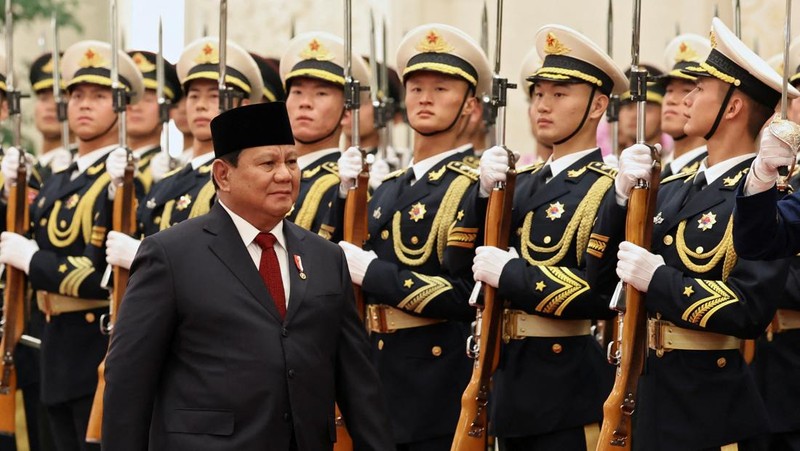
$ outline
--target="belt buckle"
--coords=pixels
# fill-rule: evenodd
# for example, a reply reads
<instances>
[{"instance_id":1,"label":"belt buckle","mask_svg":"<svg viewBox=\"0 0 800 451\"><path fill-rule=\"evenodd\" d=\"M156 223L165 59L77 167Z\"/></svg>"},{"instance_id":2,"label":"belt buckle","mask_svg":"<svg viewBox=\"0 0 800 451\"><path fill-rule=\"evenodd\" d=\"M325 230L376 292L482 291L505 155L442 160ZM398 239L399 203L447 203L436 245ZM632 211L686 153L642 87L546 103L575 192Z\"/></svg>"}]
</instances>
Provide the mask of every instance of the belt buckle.
<instances>
[{"instance_id":1,"label":"belt buckle","mask_svg":"<svg viewBox=\"0 0 800 451\"><path fill-rule=\"evenodd\" d=\"M516 320L519 312L509 309L503 309L503 317L502 338L504 343L507 344L512 340L516 340L524 338L518 334L517 329L517 324Z\"/></svg>"},{"instance_id":2,"label":"belt buckle","mask_svg":"<svg viewBox=\"0 0 800 451\"><path fill-rule=\"evenodd\" d=\"M387 306L373 304L368 306L368 316L370 328L375 332L382 333L392 333L396 331L388 328L387 313Z\"/></svg>"},{"instance_id":3,"label":"belt buckle","mask_svg":"<svg viewBox=\"0 0 800 451\"><path fill-rule=\"evenodd\" d=\"M657 319L651 321L650 319L649 338L657 357L663 357L665 351L669 351L671 349L665 349L664 344L664 327L668 326L667 322Z\"/></svg>"}]
</instances>

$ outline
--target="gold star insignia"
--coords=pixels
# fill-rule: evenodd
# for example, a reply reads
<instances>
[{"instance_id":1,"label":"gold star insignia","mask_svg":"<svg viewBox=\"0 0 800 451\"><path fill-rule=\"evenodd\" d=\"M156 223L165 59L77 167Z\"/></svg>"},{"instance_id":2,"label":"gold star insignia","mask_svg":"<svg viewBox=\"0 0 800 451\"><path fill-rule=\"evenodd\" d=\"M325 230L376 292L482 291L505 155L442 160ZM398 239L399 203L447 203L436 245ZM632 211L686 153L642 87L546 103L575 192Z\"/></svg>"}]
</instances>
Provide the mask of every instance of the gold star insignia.
<instances>
[{"instance_id":1,"label":"gold star insignia","mask_svg":"<svg viewBox=\"0 0 800 451\"><path fill-rule=\"evenodd\" d=\"M414 221L415 223L423 219L426 213L426 209L425 205L419 202L412 206L410 212L409 210L410 219Z\"/></svg>"},{"instance_id":2,"label":"gold star insignia","mask_svg":"<svg viewBox=\"0 0 800 451\"><path fill-rule=\"evenodd\" d=\"M544 282L542 281L538 281L535 287L536 291L543 292L546 286Z\"/></svg>"},{"instance_id":3,"label":"gold star insignia","mask_svg":"<svg viewBox=\"0 0 800 451\"><path fill-rule=\"evenodd\" d=\"M464 210L459 210L457 214L457 220L462 220L465 214Z\"/></svg>"},{"instance_id":4,"label":"gold star insignia","mask_svg":"<svg viewBox=\"0 0 800 451\"><path fill-rule=\"evenodd\" d=\"M686 286L684 289L683 293L686 297L690 297L693 293L694 295L694 291L692 287L693 286Z\"/></svg>"},{"instance_id":5,"label":"gold star insignia","mask_svg":"<svg viewBox=\"0 0 800 451\"><path fill-rule=\"evenodd\" d=\"M698 228L703 231L710 230L716 222L716 214L712 213L713 212L709 212L702 215L698 222Z\"/></svg>"},{"instance_id":6,"label":"gold star insignia","mask_svg":"<svg viewBox=\"0 0 800 451\"><path fill-rule=\"evenodd\" d=\"M412 279L406 279L403 283L404 287L406 288L410 288L412 287L414 283Z\"/></svg>"},{"instance_id":7,"label":"gold star insignia","mask_svg":"<svg viewBox=\"0 0 800 451\"><path fill-rule=\"evenodd\" d=\"M66 264L61 264L58 268L59 273L63 273L62 274L66 272L68 268Z\"/></svg>"},{"instance_id":8,"label":"gold star insignia","mask_svg":"<svg viewBox=\"0 0 800 451\"><path fill-rule=\"evenodd\" d=\"M551 205L547 208L546 213L546 217L552 221L556 219L560 219L565 210L564 211L564 206L561 202L557 202Z\"/></svg>"}]
</instances>

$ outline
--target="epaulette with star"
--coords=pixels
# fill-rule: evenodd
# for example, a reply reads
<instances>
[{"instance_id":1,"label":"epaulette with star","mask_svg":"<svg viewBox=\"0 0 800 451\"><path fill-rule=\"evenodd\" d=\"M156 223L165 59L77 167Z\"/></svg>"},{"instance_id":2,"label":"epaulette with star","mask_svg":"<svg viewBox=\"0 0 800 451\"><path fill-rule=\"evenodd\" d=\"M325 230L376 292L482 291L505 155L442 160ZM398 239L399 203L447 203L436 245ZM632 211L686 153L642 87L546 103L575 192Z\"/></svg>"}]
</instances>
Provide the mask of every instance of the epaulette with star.
<instances>
[{"instance_id":1,"label":"epaulette with star","mask_svg":"<svg viewBox=\"0 0 800 451\"><path fill-rule=\"evenodd\" d=\"M696 171L693 172L681 172L677 174L672 175L666 178L659 183L662 184L662 185L666 183L671 182L675 180L680 180L687 179L694 176L696 172Z\"/></svg>"},{"instance_id":2,"label":"epaulette with star","mask_svg":"<svg viewBox=\"0 0 800 451\"><path fill-rule=\"evenodd\" d=\"M385 181L395 178L399 177L405 173L407 169L399 169L397 170L392 172L386 175L382 180Z\"/></svg>"},{"instance_id":3,"label":"epaulette with star","mask_svg":"<svg viewBox=\"0 0 800 451\"><path fill-rule=\"evenodd\" d=\"M517 168L517 173L532 172L536 172L544 166L544 162L539 162L535 163Z\"/></svg>"},{"instance_id":4,"label":"epaulette with star","mask_svg":"<svg viewBox=\"0 0 800 451\"><path fill-rule=\"evenodd\" d=\"M447 163L446 167L451 170L465 176L469 177L471 180L476 181L479 179L479 171L466 163L462 161L452 161Z\"/></svg>"},{"instance_id":5,"label":"epaulette with star","mask_svg":"<svg viewBox=\"0 0 800 451\"><path fill-rule=\"evenodd\" d=\"M586 167L590 170L607 176L611 178L615 178L619 170L603 162L590 162Z\"/></svg>"},{"instance_id":6,"label":"epaulette with star","mask_svg":"<svg viewBox=\"0 0 800 451\"><path fill-rule=\"evenodd\" d=\"M479 167L480 162L480 158L475 156L476 155L466 155L461 161L473 168L476 169Z\"/></svg>"}]
</instances>

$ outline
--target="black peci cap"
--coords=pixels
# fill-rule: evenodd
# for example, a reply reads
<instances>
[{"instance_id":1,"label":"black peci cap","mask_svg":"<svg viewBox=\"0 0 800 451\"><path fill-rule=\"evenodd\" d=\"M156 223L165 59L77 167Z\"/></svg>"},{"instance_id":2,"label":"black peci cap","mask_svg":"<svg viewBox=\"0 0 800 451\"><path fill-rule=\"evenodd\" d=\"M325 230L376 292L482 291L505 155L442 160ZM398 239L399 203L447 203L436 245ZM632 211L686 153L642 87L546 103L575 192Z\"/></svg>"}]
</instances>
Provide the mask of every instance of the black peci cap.
<instances>
[{"instance_id":1,"label":"black peci cap","mask_svg":"<svg viewBox=\"0 0 800 451\"><path fill-rule=\"evenodd\" d=\"M270 102L243 106L231 109L215 117L210 123L214 147L215 157L219 158L225 155L249 148L263 146L286 145L294 145L295 143L285 102Z\"/></svg>"}]
</instances>

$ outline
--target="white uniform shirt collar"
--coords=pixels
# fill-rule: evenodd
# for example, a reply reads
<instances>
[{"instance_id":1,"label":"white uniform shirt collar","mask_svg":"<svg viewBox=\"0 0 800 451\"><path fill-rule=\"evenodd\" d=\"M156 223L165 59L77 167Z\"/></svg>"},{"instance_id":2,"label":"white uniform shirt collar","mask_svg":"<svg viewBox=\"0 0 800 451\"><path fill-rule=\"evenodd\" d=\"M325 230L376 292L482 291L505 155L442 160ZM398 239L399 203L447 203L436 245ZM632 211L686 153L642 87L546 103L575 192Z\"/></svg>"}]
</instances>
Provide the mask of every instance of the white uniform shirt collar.
<instances>
[{"instance_id":1,"label":"white uniform shirt collar","mask_svg":"<svg viewBox=\"0 0 800 451\"><path fill-rule=\"evenodd\" d=\"M138 148L138 149L133 150L133 153L135 157L140 158L146 153L151 150L156 148L160 146L157 144L155 145L150 145Z\"/></svg>"},{"instance_id":2,"label":"white uniform shirt collar","mask_svg":"<svg viewBox=\"0 0 800 451\"><path fill-rule=\"evenodd\" d=\"M215 155L213 151L202 155L195 157L191 160L192 170L196 170L210 161L214 159Z\"/></svg>"},{"instance_id":3,"label":"white uniform shirt collar","mask_svg":"<svg viewBox=\"0 0 800 451\"><path fill-rule=\"evenodd\" d=\"M673 174L677 174L691 161L703 153L707 151L707 147L708 146L704 145L693 149L674 159L667 164L669 164Z\"/></svg>"},{"instance_id":4,"label":"white uniform shirt collar","mask_svg":"<svg viewBox=\"0 0 800 451\"><path fill-rule=\"evenodd\" d=\"M81 156L76 156L76 161L79 173L82 173L88 168L95 164L96 162L114 149L118 147L117 143L112 145L108 146L97 149L86 154Z\"/></svg>"},{"instance_id":5,"label":"white uniform shirt collar","mask_svg":"<svg viewBox=\"0 0 800 451\"><path fill-rule=\"evenodd\" d=\"M415 180L420 180L426 173L440 162L449 157L457 153L462 152L470 148L472 144L466 144L461 146L432 156L418 162L411 161L408 166L413 169Z\"/></svg>"},{"instance_id":6,"label":"white uniform shirt collar","mask_svg":"<svg viewBox=\"0 0 800 451\"><path fill-rule=\"evenodd\" d=\"M706 181L708 185L712 184L717 179L723 175L735 166L748 159L756 156L755 152L733 157L718 163L709 168L707 166L707 158L703 159L698 172L705 172Z\"/></svg>"},{"instance_id":7,"label":"white uniform shirt collar","mask_svg":"<svg viewBox=\"0 0 800 451\"><path fill-rule=\"evenodd\" d=\"M552 173L552 177L556 176L561 172L565 170L576 162L597 149L597 147L585 150L576 152L565 155L555 160L550 156L545 165L549 165Z\"/></svg>"},{"instance_id":8,"label":"white uniform shirt collar","mask_svg":"<svg viewBox=\"0 0 800 451\"><path fill-rule=\"evenodd\" d=\"M332 153L339 152L339 148L330 148L316 151L298 157L298 165L301 170L303 170L319 159Z\"/></svg>"}]
</instances>

